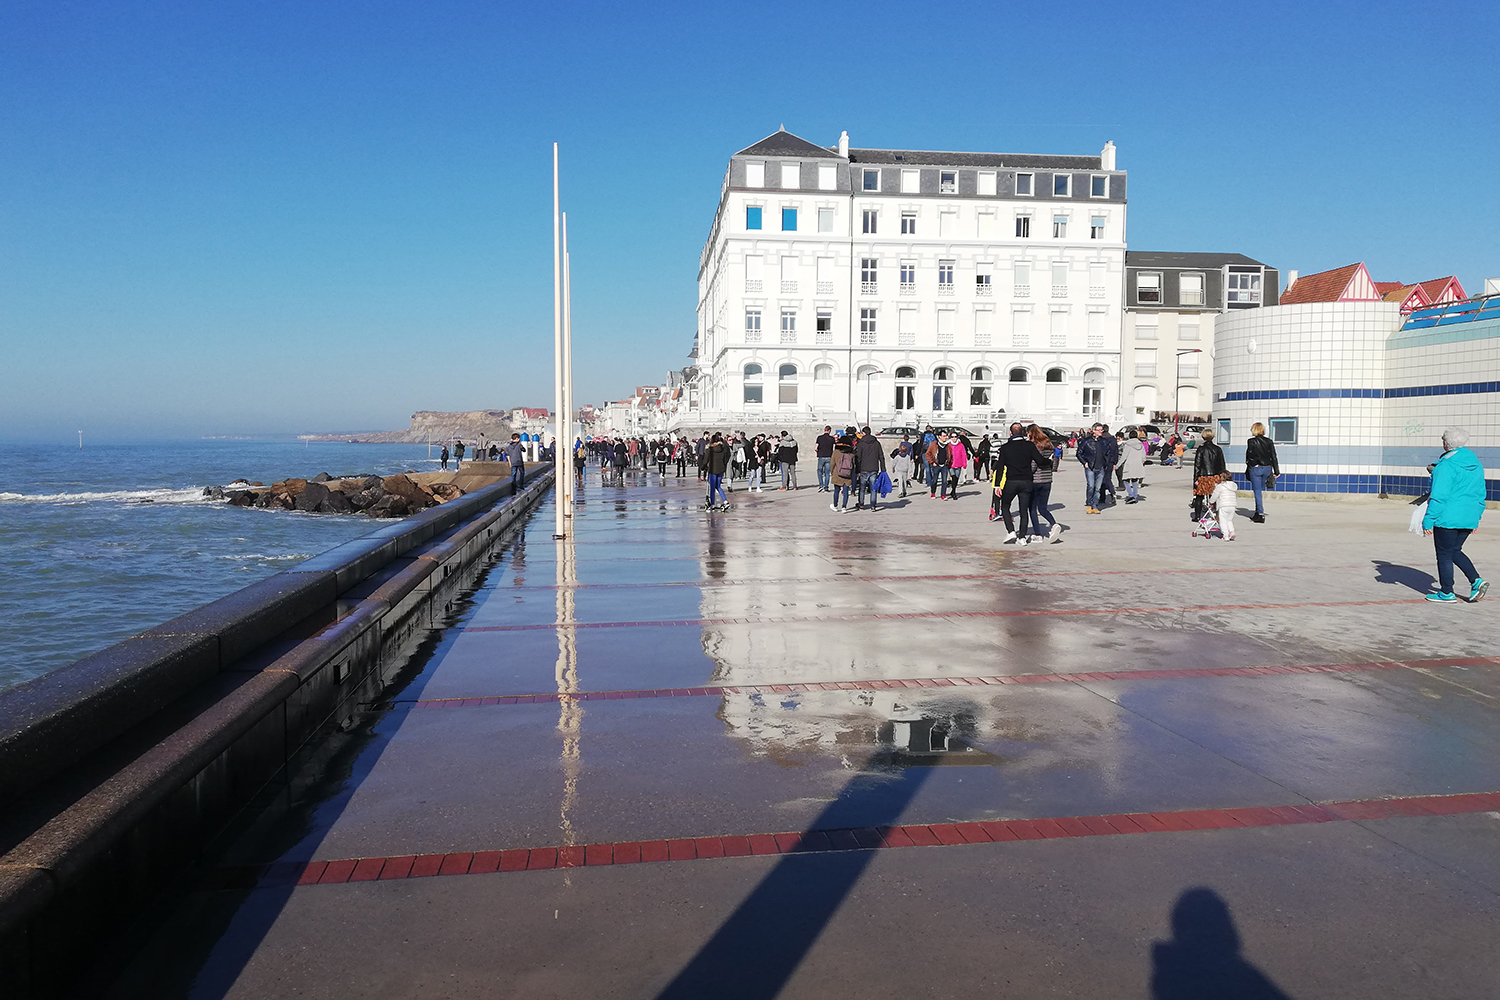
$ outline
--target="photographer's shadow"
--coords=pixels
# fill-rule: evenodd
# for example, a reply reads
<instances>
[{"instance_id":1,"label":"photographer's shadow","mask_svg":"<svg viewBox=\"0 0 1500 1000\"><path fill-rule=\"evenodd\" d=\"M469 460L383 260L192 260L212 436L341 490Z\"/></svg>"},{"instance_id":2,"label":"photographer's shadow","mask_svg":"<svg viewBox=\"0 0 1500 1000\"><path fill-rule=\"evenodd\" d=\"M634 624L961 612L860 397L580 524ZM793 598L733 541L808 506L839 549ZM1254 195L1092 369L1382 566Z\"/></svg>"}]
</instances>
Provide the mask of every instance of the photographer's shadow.
<instances>
[{"instance_id":1,"label":"photographer's shadow","mask_svg":"<svg viewBox=\"0 0 1500 1000\"><path fill-rule=\"evenodd\" d=\"M1240 954L1241 943L1227 905L1217 893L1208 888L1195 888L1182 892L1171 912L1172 941L1153 943L1151 990L1152 1000L1290 1000L1289 996Z\"/></svg>"}]
</instances>

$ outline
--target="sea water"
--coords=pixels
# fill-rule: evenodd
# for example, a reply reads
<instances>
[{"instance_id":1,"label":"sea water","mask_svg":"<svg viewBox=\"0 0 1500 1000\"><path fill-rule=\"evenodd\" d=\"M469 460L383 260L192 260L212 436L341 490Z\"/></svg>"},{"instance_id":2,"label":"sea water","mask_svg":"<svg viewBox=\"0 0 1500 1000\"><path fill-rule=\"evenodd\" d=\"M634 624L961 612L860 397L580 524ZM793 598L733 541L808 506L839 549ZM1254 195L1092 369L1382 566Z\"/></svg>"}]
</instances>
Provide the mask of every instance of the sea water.
<instances>
[{"instance_id":1,"label":"sea water","mask_svg":"<svg viewBox=\"0 0 1500 1000\"><path fill-rule=\"evenodd\" d=\"M51 670L277 572L379 526L370 518L236 507L202 497L204 488L242 478L267 484L290 477L434 470L439 466L425 445L366 445L288 441L207 440L203 441L66 446L0 445L0 690Z\"/></svg>"}]
</instances>

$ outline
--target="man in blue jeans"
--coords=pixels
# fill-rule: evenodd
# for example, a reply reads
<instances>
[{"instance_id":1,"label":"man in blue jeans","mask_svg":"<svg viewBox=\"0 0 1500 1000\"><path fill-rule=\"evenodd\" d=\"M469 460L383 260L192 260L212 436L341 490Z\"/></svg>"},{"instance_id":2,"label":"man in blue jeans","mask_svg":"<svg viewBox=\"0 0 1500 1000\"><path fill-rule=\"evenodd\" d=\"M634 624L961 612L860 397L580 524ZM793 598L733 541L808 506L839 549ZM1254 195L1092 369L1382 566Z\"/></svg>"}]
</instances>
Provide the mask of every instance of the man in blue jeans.
<instances>
[{"instance_id":1,"label":"man in blue jeans","mask_svg":"<svg viewBox=\"0 0 1500 1000\"><path fill-rule=\"evenodd\" d=\"M1076 456L1084 468L1086 485L1086 512L1100 514L1101 492L1107 477L1111 474L1118 457L1115 439L1107 434L1107 425L1096 423L1091 427L1091 436L1078 441Z\"/></svg>"},{"instance_id":2,"label":"man in blue jeans","mask_svg":"<svg viewBox=\"0 0 1500 1000\"><path fill-rule=\"evenodd\" d=\"M1460 428L1447 428L1443 434L1443 454L1433 466L1431 490L1423 525L1424 534L1433 536L1439 577L1439 591L1426 595L1426 600L1438 603L1456 603L1458 599L1454 593L1454 565L1458 567L1470 581L1469 603L1477 602L1486 594L1488 584L1477 572L1471 561L1462 551L1462 546L1473 530L1477 529L1485 507L1486 489L1484 470L1476 455L1465 447L1470 435Z\"/></svg>"},{"instance_id":3,"label":"man in blue jeans","mask_svg":"<svg viewBox=\"0 0 1500 1000\"><path fill-rule=\"evenodd\" d=\"M875 485L881 473L885 471L885 457L883 448L877 438L872 434L869 426L863 427L855 445L855 468L857 476L856 510L865 509L865 497L868 490L870 512L877 510L878 496Z\"/></svg>"},{"instance_id":4,"label":"man in blue jeans","mask_svg":"<svg viewBox=\"0 0 1500 1000\"><path fill-rule=\"evenodd\" d=\"M524 483L524 450L518 433L512 433L509 444L503 449L503 456L510 465L512 493L514 495L520 491Z\"/></svg>"},{"instance_id":5,"label":"man in blue jeans","mask_svg":"<svg viewBox=\"0 0 1500 1000\"><path fill-rule=\"evenodd\" d=\"M816 440L815 447L816 451L818 491L828 493L831 489L831 471L832 457L835 444L831 426L825 426L823 432Z\"/></svg>"}]
</instances>

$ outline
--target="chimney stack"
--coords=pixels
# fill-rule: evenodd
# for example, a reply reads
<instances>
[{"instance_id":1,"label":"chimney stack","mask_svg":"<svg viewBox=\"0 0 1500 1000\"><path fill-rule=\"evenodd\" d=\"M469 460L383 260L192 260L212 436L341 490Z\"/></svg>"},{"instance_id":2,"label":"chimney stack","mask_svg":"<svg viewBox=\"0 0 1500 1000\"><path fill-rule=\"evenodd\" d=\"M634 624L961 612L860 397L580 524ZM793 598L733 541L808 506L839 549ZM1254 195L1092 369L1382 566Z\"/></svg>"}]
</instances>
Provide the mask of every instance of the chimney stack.
<instances>
[{"instance_id":1,"label":"chimney stack","mask_svg":"<svg viewBox=\"0 0 1500 1000\"><path fill-rule=\"evenodd\" d=\"M1112 141L1107 141L1101 152L1101 170L1112 171L1116 169L1116 147Z\"/></svg>"},{"instance_id":2,"label":"chimney stack","mask_svg":"<svg viewBox=\"0 0 1500 1000\"><path fill-rule=\"evenodd\" d=\"M849 152L849 136L847 131L842 131L838 143L838 155L847 159Z\"/></svg>"},{"instance_id":3,"label":"chimney stack","mask_svg":"<svg viewBox=\"0 0 1500 1000\"><path fill-rule=\"evenodd\" d=\"M1286 288L1282 291L1290 290L1295 283L1298 277L1298 272L1295 268L1288 272Z\"/></svg>"}]
</instances>

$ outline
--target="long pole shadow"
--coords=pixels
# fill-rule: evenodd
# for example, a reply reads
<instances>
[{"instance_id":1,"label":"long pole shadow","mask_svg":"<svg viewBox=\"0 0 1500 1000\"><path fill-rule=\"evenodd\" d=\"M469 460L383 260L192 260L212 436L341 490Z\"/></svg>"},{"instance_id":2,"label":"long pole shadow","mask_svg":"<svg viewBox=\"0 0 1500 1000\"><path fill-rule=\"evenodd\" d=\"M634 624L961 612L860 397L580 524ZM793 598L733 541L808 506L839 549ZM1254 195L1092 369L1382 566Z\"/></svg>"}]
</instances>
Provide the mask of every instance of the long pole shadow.
<instances>
[{"instance_id":1,"label":"long pole shadow","mask_svg":"<svg viewBox=\"0 0 1500 1000\"><path fill-rule=\"evenodd\" d=\"M710 996L720 1000L768 1000L778 995L873 859L875 850L842 850L818 854L814 845L809 852L785 855L666 988L658 996L658 1000L698 1000ZM933 765L893 768L891 754L880 754L857 775L809 826L803 842L814 843L816 831L843 831L894 824L931 773Z\"/></svg>"}]
</instances>

